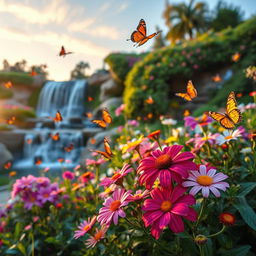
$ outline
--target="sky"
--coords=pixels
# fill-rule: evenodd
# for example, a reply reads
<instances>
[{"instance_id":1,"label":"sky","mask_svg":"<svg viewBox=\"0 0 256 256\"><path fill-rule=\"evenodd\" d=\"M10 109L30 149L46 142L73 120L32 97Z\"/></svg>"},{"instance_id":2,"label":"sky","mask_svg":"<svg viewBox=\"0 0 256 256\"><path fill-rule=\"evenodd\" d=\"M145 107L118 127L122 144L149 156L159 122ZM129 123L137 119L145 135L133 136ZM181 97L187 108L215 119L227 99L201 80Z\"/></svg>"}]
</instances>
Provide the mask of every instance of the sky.
<instances>
[{"instance_id":1,"label":"sky","mask_svg":"<svg viewBox=\"0 0 256 256\"><path fill-rule=\"evenodd\" d=\"M35 0L0 0L0 64L5 58L12 64L23 59L27 60L29 66L40 64L48 64L49 79L60 81L70 79L70 72L79 61L88 61L91 67L88 73L92 73L96 70L102 68L104 59L110 52L136 52L138 53L149 50L153 43L153 40L139 48L133 48L132 43L126 40L142 18L146 21L148 33L154 33L157 25L163 30L163 33L167 31L162 15L165 5L165 0ZM245 19L256 13L256 9L255 0L227 0L227 2L241 7L245 14ZM71 51L75 53L64 58L57 56L63 44L67 51ZM207 0L210 9L214 9L213 8L219 0ZM169 0L170 3L188 2L190 0Z\"/></svg>"}]
</instances>

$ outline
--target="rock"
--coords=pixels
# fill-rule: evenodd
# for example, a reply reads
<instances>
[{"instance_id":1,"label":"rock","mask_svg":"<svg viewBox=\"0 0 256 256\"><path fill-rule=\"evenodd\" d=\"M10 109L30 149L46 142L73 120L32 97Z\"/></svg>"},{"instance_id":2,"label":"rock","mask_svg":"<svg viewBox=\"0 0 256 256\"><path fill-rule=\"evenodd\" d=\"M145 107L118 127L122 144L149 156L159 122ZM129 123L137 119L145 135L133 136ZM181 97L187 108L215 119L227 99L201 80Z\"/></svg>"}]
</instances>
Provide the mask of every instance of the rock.
<instances>
[{"instance_id":1,"label":"rock","mask_svg":"<svg viewBox=\"0 0 256 256\"><path fill-rule=\"evenodd\" d=\"M38 74L40 75L37 75L33 77L33 81L32 86L35 87L39 88L43 86L43 85L46 81L46 79L45 75Z\"/></svg>"},{"instance_id":2,"label":"rock","mask_svg":"<svg viewBox=\"0 0 256 256\"><path fill-rule=\"evenodd\" d=\"M124 86L118 83L114 80L113 79L109 79L101 85L100 98L101 101L103 101L114 96L121 96L124 88Z\"/></svg>"},{"instance_id":3,"label":"rock","mask_svg":"<svg viewBox=\"0 0 256 256\"><path fill-rule=\"evenodd\" d=\"M95 73L87 79L88 85L89 86L99 86L111 78L110 74L107 72L97 72L99 73Z\"/></svg>"},{"instance_id":4,"label":"rock","mask_svg":"<svg viewBox=\"0 0 256 256\"><path fill-rule=\"evenodd\" d=\"M20 132L19 130L15 130L13 131L1 131L0 134L0 143L3 143L6 147L11 153L17 153L22 152L23 148L24 136L25 136L24 132Z\"/></svg>"},{"instance_id":5,"label":"rock","mask_svg":"<svg viewBox=\"0 0 256 256\"><path fill-rule=\"evenodd\" d=\"M118 107L122 104L122 97L114 97L110 98L100 104L93 112L93 116L97 118L100 117L101 117L101 111L102 109L107 108L109 110L114 109Z\"/></svg>"},{"instance_id":6,"label":"rock","mask_svg":"<svg viewBox=\"0 0 256 256\"><path fill-rule=\"evenodd\" d=\"M0 167L2 167L6 162L14 160L13 159L13 157L9 150L8 150L4 144L0 143Z\"/></svg>"},{"instance_id":7,"label":"rock","mask_svg":"<svg viewBox=\"0 0 256 256\"><path fill-rule=\"evenodd\" d=\"M91 150L97 150L104 151L104 145L103 143L104 137L111 138L111 136L116 135L117 133L117 128L113 128L113 129L100 132L99 132L89 139L91 139L95 139L96 143L94 144L89 143L89 140L88 141L86 146L84 149L81 154L80 160L81 162L79 163L83 166L85 166L85 160L88 158L92 158L91 153L92 153Z\"/></svg>"}]
</instances>

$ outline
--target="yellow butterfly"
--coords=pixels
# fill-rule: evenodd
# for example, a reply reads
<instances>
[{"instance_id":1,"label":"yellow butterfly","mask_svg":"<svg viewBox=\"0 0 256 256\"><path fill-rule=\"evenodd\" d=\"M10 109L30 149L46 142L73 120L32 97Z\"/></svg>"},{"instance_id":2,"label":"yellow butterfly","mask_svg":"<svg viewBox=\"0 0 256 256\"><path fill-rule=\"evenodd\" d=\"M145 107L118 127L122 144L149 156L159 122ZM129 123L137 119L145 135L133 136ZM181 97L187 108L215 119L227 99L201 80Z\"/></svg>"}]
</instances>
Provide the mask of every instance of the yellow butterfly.
<instances>
[{"instance_id":1,"label":"yellow butterfly","mask_svg":"<svg viewBox=\"0 0 256 256\"><path fill-rule=\"evenodd\" d=\"M226 113L222 114L224 113L214 112L210 111L206 113L208 115L220 123L220 125L227 129L233 129L237 123L238 124L242 119L242 116L240 111L237 106L237 103L235 97L235 93L233 92L231 92L228 97L226 105Z\"/></svg>"}]
</instances>

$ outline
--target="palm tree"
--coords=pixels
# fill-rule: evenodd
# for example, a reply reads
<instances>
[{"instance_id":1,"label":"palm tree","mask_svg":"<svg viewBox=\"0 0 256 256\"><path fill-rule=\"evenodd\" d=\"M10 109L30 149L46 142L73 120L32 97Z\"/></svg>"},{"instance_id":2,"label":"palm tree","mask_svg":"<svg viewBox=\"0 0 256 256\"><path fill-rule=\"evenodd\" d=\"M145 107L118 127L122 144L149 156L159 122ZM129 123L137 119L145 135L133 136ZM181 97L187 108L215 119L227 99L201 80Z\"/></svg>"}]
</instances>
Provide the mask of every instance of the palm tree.
<instances>
[{"instance_id":1,"label":"palm tree","mask_svg":"<svg viewBox=\"0 0 256 256\"><path fill-rule=\"evenodd\" d=\"M170 28L169 32L167 34L167 39L173 43L178 40L187 38L191 39L195 36L195 32L203 32L207 26L206 25L206 21L207 5L203 2L197 2L196 4L194 0L190 0L188 5L184 3L170 5L168 0L166 0L166 8L163 14L166 21L166 25Z\"/></svg>"}]
</instances>

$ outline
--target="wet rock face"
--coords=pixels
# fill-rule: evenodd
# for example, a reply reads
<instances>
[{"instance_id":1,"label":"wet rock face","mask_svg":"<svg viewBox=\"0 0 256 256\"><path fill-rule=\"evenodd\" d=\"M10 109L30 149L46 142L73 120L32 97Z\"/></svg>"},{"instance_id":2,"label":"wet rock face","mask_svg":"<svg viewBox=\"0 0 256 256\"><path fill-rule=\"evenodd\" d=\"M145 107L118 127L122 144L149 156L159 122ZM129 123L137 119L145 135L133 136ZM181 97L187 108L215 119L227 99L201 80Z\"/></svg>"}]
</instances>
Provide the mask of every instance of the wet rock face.
<instances>
[{"instance_id":1,"label":"wet rock face","mask_svg":"<svg viewBox=\"0 0 256 256\"><path fill-rule=\"evenodd\" d=\"M0 166L2 167L6 162L14 160L13 159L13 157L9 150L8 150L4 144L0 143Z\"/></svg>"},{"instance_id":2,"label":"wet rock face","mask_svg":"<svg viewBox=\"0 0 256 256\"><path fill-rule=\"evenodd\" d=\"M1 132L0 133L0 143L4 144L7 149L13 154L17 153L22 152L23 148L24 137L24 133L23 132L15 131L17 132L7 131L3 131ZM1 152L0 155L1 157Z\"/></svg>"},{"instance_id":3,"label":"wet rock face","mask_svg":"<svg viewBox=\"0 0 256 256\"><path fill-rule=\"evenodd\" d=\"M103 101L109 98L114 97L121 96L123 91L124 87L123 85L118 83L113 79L109 79L101 85L100 100Z\"/></svg>"}]
</instances>

